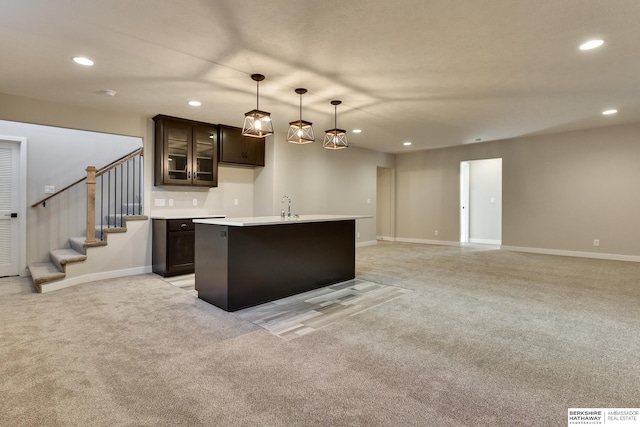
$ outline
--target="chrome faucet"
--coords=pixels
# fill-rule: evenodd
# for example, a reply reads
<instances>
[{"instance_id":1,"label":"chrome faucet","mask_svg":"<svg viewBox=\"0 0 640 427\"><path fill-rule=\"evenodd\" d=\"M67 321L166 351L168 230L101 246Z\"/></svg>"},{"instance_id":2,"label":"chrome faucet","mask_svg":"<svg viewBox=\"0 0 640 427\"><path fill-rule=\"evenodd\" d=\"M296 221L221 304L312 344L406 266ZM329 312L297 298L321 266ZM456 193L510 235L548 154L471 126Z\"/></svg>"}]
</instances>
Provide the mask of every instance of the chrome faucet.
<instances>
[{"instance_id":1,"label":"chrome faucet","mask_svg":"<svg viewBox=\"0 0 640 427\"><path fill-rule=\"evenodd\" d=\"M290 219L291 217L291 198L289 197L290 196L284 195L281 201L281 203L284 203L285 199L285 197L288 201L288 206L287 219ZM281 218L284 219L285 217L285 213L283 208L281 211Z\"/></svg>"}]
</instances>

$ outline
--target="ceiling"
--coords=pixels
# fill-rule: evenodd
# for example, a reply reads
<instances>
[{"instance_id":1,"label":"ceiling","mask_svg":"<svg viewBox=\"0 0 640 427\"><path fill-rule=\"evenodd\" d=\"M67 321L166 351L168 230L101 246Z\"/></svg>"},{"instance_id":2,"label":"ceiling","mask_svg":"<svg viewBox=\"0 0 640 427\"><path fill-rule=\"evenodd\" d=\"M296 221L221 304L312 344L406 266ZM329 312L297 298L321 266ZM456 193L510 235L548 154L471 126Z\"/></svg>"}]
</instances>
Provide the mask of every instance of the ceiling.
<instances>
[{"instance_id":1,"label":"ceiling","mask_svg":"<svg viewBox=\"0 0 640 427\"><path fill-rule=\"evenodd\" d=\"M159 113L214 123L242 126L244 113L256 107L256 85L249 75L262 72L267 78L260 85L260 108L272 113L277 141L285 139L288 122L299 119L299 96L293 90L302 86L310 91L303 97L303 119L313 122L317 141L321 142L325 130L334 128L332 98L344 101L338 108L338 127L348 130L350 145L386 152L402 152L544 133L636 122L640 122L640 24L639 0L563 0L547 1L499 0L319 0L55 0L0 0L0 92L105 110L127 111L152 116ZM606 40L600 49L580 51L577 46L593 37ZM96 61L93 67L78 66L70 59L80 54ZM600 113L611 107L620 111L607 117ZM103 88L118 92L113 98L100 93ZM203 102L199 108L186 105L191 99ZM359 134L350 133L355 127L364 130Z\"/></svg>"}]
</instances>

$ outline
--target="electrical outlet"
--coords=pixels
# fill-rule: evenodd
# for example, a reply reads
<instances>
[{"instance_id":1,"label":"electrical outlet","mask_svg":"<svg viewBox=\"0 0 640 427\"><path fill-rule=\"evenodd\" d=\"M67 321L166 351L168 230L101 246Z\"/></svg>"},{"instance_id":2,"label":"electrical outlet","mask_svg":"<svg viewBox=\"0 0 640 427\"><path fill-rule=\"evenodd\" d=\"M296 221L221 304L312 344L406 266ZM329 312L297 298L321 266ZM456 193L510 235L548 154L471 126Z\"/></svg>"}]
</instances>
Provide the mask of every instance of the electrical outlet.
<instances>
[{"instance_id":1,"label":"electrical outlet","mask_svg":"<svg viewBox=\"0 0 640 427\"><path fill-rule=\"evenodd\" d=\"M174 205L174 201L173 199L169 199L169 206L173 206Z\"/></svg>"},{"instance_id":2,"label":"electrical outlet","mask_svg":"<svg viewBox=\"0 0 640 427\"><path fill-rule=\"evenodd\" d=\"M234 198L234 205L237 206L238 206L239 202L240 201L236 198L235 200Z\"/></svg>"},{"instance_id":3,"label":"electrical outlet","mask_svg":"<svg viewBox=\"0 0 640 427\"><path fill-rule=\"evenodd\" d=\"M434 233L435 236L438 236L439 235L439 231L437 230L435 230Z\"/></svg>"},{"instance_id":4,"label":"electrical outlet","mask_svg":"<svg viewBox=\"0 0 640 427\"><path fill-rule=\"evenodd\" d=\"M357 232L357 238L360 238L360 232Z\"/></svg>"},{"instance_id":5,"label":"electrical outlet","mask_svg":"<svg viewBox=\"0 0 640 427\"><path fill-rule=\"evenodd\" d=\"M193 201L193 205L194 207L198 206L198 200L194 198Z\"/></svg>"},{"instance_id":6,"label":"electrical outlet","mask_svg":"<svg viewBox=\"0 0 640 427\"><path fill-rule=\"evenodd\" d=\"M371 199L369 198L367 198L367 204L371 204Z\"/></svg>"},{"instance_id":7,"label":"electrical outlet","mask_svg":"<svg viewBox=\"0 0 640 427\"><path fill-rule=\"evenodd\" d=\"M599 247L599 239L594 239L593 244L593 245L597 247L598 245Z\"/></svg>"}]
</instances>

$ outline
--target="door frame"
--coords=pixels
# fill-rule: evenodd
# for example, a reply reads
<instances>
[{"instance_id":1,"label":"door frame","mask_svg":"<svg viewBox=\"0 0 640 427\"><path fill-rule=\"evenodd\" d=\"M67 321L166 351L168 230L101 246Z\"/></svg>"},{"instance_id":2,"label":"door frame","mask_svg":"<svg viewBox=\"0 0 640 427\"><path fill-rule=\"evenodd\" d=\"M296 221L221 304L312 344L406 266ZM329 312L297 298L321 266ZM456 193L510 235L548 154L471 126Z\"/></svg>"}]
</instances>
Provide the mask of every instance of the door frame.
<instances>
[{"instance_id":1,"label":"door frame","mask_svg":"<svg viewBox=\"0 0 640 427\"><path fill-rule=\"evenodd\" d=\"M469 176L469 161L462 161L460 164L460 243L469 243L469 189L470 185Z\"/></svg>"},{"instance_id":2,"label":"door frame","mask_svg":"<svg viewBox=\"0 0 640 427\"><path fill-rule=\"evenodd\" d=\"M472 217L472 212L473 208L470 203L471 195L471 189L474 184L471 179L471 164L483 162L487 161L500 160L501 179L500 180L500 194L502 194L502 169L503 157L490 158L460 161L460 240L461 244L476 243L494 245L502 245L502 214L500 214L500 232L501 236L500 240L491 240L470 238L470 224ZM502 212L502 196L500 196L500 212ZM494 203L493 196L490 203Z\"/></svg>"},{"instance_id":3,"label":"door frame","mask_svg":"<svg viewBox=\"0 0 640 427\"><path fill-rule=\"evenodd\" d=\"M0 141L19 144L19 176L18 189L19 193L18 202L18 272L20 276L24 276L28 275L26 262L27 238L26 240L27 209L27 137L20 137L4 135L0 135Z\"/></svg>"},{"instance_id":4,"label":"door frame","mask_svg":"<svg viewBox=\"0 0 640 427\"><path fill-rule=\"evenodd\" d=\"M376 172L376 213L375 217L376 225L376 240L395 241L396 235L396 226L395 213L396 209L395 202L396 198L395 187L396 187L395 180L395 168L384 167L382 166L377 166L376 171L377 172L382 169L388 171L390 180L389 196L387 200L381 200L378 193L379 191L380 183ZM378 234L378 217L377 213L378 209L382 203L388 203L389 207L389 220L390 236L383 236Z\"/></svg>"}]
</instances>

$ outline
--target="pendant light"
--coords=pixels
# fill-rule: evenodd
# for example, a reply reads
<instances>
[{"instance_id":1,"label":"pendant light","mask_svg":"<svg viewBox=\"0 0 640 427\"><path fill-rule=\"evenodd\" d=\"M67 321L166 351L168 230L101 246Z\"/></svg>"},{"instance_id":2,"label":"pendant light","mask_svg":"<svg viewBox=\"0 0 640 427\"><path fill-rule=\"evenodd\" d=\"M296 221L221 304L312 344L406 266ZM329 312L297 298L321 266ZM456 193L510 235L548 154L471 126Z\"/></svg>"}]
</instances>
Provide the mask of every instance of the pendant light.
<instances>
[{"instance_id":1,"label":"pendant light","mask_svg":"<svg viewBox=\"0 0 640 427\"><path fill-rule=\"evenodd\" d=\"M304 88L298 88L294 91L300 95L300 118L296 121L290 122L287 138L287 142L298 144L307 144L315 141L311 122L302 120L302 95L308 91Z\"/></svg>"},{"instance_id":2,"label":"pendant light","mask_svg":"<svg viewBox=\"0 0 640 427\"><path fill-rule=\"evenodd\" d=\"M347 148L348 146L346 131L341 129L337 129L337 106L341 104L341 100L332 100L331 103L334 107L334 123L335 129L327 130L325 136L323 144L323 148L327 149L336 150Z\"/></svg>"},{"instance_id":3,"label":"pendant light","mask_svg":"<svg viewBox=\"0 0 640 427\"><path fill-rule=\"evenodd\" d=\"M273 134L273 126L271 120L270 114L271 113L259 110L259 82L264 80L265 76L261 74L252 74L251 78L258 83L256 92L257 94L256 109L250 111L245 114L244 123L242 133L245 136L260 138Z\"/></svg>"}]
</instances>

